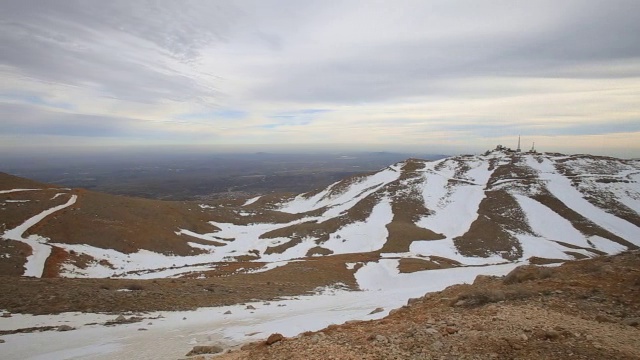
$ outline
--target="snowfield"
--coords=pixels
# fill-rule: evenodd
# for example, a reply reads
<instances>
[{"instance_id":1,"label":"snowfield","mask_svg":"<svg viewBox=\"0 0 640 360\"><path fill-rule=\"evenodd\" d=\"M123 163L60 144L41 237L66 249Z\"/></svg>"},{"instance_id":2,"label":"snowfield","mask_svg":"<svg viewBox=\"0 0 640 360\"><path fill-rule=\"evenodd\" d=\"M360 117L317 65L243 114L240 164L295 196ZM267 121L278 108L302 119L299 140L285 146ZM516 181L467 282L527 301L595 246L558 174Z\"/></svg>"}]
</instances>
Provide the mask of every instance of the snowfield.
<instances>
[{"instance_id":1,"label":"snowfield","mask_svg":"<svg viewBox=\"0 0 640 360\"><path fill-rule=\"evenodd\" d=\"M332 288L319 289L317 295L296 297L268 303L256 302L239 305L200 309L193 311L167 312L144 314L149 319L140 323L126 324L109 327L101 325L85 325L92 323L103 323L116 317L102 314L65 313L57 315L15 315L11 318L0 318L0 331L35 326L49 326L69 325L78 329L65 332L51 331L9 335L4 336L3 359L139 359L182 358L193 346L214 344L229 347L266 338L276 331L286 336L294 336L305 331L316 331L332 324L341 324L351 320L366 320L382 318L391 310L406 304L409 298L422 296L426 293L441 290L450 285L472 282L478 274L495 275L504 275L520 264L514 263L499 265L438 270L401 275L396 268L397 260L380 260L380 263L370 263L358 270L356 277L363 291L348 291ZM380 306L385 310L375 314L369 313ZM256 310L247 310L246 305L252 305Z\"/></svg>"},{"instance_id":2,"label":"snowfield","mask_svg":"<svg viewBox=\"0 0 640 360\"><path fill-rule=\"evenodd\" d=\"M30 218L20 225L13 229L6 231L2 236L3 238L22 242L28 244L32 249L32 254L27 257L27 262L25 265L25 271L24 276L30 276L41 277L44 269L44 265L51 252L51 248L47 243L48 239L35 235L31 235L27 237L23 237L23 233L46 217L75 203L77 199L77 195L72 195L66 203L46 210Z\"/></svg>"}]
</instances>

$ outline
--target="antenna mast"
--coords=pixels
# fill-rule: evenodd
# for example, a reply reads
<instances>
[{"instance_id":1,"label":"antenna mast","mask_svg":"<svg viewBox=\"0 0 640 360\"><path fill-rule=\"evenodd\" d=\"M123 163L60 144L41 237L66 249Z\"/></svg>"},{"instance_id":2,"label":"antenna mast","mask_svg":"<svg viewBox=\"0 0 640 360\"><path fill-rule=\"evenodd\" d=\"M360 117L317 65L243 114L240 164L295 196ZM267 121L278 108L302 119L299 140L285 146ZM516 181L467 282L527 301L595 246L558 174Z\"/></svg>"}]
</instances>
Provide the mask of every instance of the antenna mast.
<instances>
[{"instance_id":1,"label":"antenna mast","mask_svg":"<svg viewBox=\"0 0 640 360\"><path fill-rule=\"evenodd\" d=\"M520 136L519 134L518 143L518 144L516 152L521 152L521 141Z\"/></svg>"}]
</instances>

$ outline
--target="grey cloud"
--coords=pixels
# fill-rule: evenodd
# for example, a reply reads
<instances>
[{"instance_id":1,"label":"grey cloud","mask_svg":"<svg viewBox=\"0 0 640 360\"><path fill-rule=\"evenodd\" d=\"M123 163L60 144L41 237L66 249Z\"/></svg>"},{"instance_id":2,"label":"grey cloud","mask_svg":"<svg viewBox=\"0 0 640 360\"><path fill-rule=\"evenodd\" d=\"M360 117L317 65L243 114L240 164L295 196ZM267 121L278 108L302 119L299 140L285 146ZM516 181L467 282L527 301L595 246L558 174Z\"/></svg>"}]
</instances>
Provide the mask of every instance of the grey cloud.
<instances>
[{"instance_id":1,"label":"grey cloud","mask_svg":"<svg viewBox=\"0 0 640 360\"><path fill-rule=\"evenodd\" d=\"M630 67L622 71L615 69L608 71L602 65L612 61L627 60L640 61L640 44L635 34L640 34L640 22L637 15L640 11L640 1L582 1L569 3L564 10L567 14L547 29L537 30L538 22L544 20L545 14L539 11L524 23L498 33L492 28L481 28L465 37L444 35L435 39L425 34L424 38L408 41L400 40L362 48L354 43L354 51L347 55L339 55L326 60L307 63L286 64L276 74L271 82L255 90L255 97L276 100L294 100L310 102L365 102L442 93L443 89L438 85L444 80L479 76L522 77L562 77L581 78L604 77L634 77L640 75L640 67ZM478 16L492 17L491 11L496 10L496 23L511 15L509 11L497 9L508 4L495 2L482 2L484 8ZM557 9L548 2L540 2L540 8L549 10L549 15ZM451 1L448 10L464 6L459 2ZM594 72L592 66L599 66Z\"/></svg>"},{"instance_id":2,"label":"grey cloud","mask_svg":"<svg viewBox=\"0 0 640 360\"><path fill-rule=\"evenodd\" d=\"M83 114L73 114L61 112L49 111L33 106L10 104L0 104L0 113L2 117L0 123L0 132L4 135L55 135L72 136L93 138L98 137L113 137L126 138L131 137L164 138L176 137L176 135L144 120L113 116L106 116Z\"/></svg>"},{"instance_id":3,"label":"grey cloud","mask_svg":"<svg viewBox=\"0 0 640 360\"><path fill-rule=\"evenodd\" d=\"M150 41L177 57L184 59L191 59L198 56L200 48L214 41L224 41L231 28L230 23L242 15L234 7L220 3L187 0L181 1L158 0L154 1L135 1L121 0L103 1L69 0L58 2L42 0L25 0L21 1L4 1L3 7L4 21L18 23L25 22L32 25L40 24L53 35L57 29L76 25L78 30L87 29L103 29L122 31ZM70 34L55 34L59 36L83 37L82 32Z\"/></svg>"},{"instance_id":4,"label":"grey cloud","mask_svg":"<svg viewBox=\"0 0 640 360\"><path fill-rule=\"evenodd\" d=\"M633 132L640 132L640 121L636 120L616 121L610 121L602 123L581 124L571 123L564 123L560 120L555 124L551 124L546 123L542 126L538 123L532 122L517 124L483 124L480 120L478 123L456 124L446 124L439 127L442 130L446 131L463 132L471 134L475 136L491 138L500 135L508 135L512 136L519 135L531 137L538 136L586 135L611 134ZM484 120L490 122L489 118Z\"/></svg>"},{"instance_id":5,"label":"grey cloud","mask_svg":"<svg viewBox=\"0 0 640 360\"><path fill-rule=\"evenodd\" d=\"M72 85L94 84L107 94L116 98L144 102L152 102L160 99L187 100L195 97L216 95L216 90L198 81L198 77L186 74L172 68L171 61L186 64L197 60L203 47L225 40L225 34L230 31L227 22L235 16L233 8L205 2L154 1L150 2L120 1L55 1L5 1L0 19L0 63L12 67L24 76ZM138 38L153 43L157 48L149 46L143 47L130 40Z\"/></svg>"}]
</instances>

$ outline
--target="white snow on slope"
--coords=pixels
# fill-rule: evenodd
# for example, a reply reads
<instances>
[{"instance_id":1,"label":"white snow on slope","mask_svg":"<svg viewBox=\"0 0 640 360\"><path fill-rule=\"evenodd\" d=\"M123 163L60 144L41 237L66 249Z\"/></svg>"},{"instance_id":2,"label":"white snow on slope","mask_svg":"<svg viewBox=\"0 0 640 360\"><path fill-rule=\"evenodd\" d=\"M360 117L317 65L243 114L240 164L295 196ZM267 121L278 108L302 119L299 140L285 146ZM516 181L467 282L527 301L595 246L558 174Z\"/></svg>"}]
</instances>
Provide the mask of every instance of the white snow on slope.
<instances>
[{"instance_id":1,"label":"white snow on slope","mask_svg":"<svg viewBox=\"0 0 640 360\"><path fill-rule=\"evenodd\" d=\"M564 251L576 252L592 258L595 253L582 249L568 248L556 242L558 241L586 248L593 248L611 254L615 254L627 249L626 247L607 239L597 236L586 236L573 227L571 223L536 200L520 195L513 195L526 215L528 223L532 229L539 237L526 234L513 234L519 241L523 249L522 259L528 259L534 256L542 258L571 260L573 256L567 255Z\"/></svg>"},{"instance_id":2,"label":"white snow on slope","mask_svg":"<svg viewBox=\"0 0 640 360\"><path fill-rule=\"evenodd\" d=\"M390 310L404 305L409 298L421 296L428 292L439 291L450 285L472 281L477 274L504 275L520 264L515 263L502 265L438 270L401 275L397 270L397 260L382 260L382 263L369 263L355 274L359 284L367 291L349 291L324 289L320 295L305 296L270 302L269 306L261 302L188 311L153 313L145 315L151 317L162 314L164 318L112 327L97 325L83 325L92 322L102 322L116 317L99 314L88 314L66 313L58 315L29 316L17 315L8 322L0 318L0 329L9 330L23 327L66 324L79 327L77 330L65 332L48 331L3 336L3 357L7 359L132 359L182 358L195 345L218 344L226 347L263 339L273 332L279 332L286 336L294 336L305 331L316 331L332 324L341 324L347 321L377 319L386 316ZM369 313L378 307L383 307L385 311L375 314ZM253 305L257 310L247 310L245 305ZM228 310L232 311L231 315L223 315ZM137 331L144 327L148 331Z\"/></svg>"},{"instance_id":3,"label":"white snow on slope","mask_svg":"<svg viewBox=\"0 0 640 360\"><path fill-rule=\"evenodd\" d=\"M49 200L53 200L60 196L67 194L65 193L57 193Z\"/></svg>"},{"instance_id":4,"label":"white snow on slope","mask_svg":"<svg viewBox=\"0 0 640 360\"><path fill-rule=\"evenodd\" d=\"M387 241L388 232L385 226L393 220L393 214L391 204L388 199L383 199L373 207L371 214L367 220L363 222L357 222L344 226L334 233L330 235L330 239L321 245L337 254L356 253L374 251L381 249Z\"/></svg>"},{"instance_id":5,"label":"white snow on slope","mask_svg":"<svg viewBox=\"0 0 640 360\"><path fill-rule=\"evenodd\" d=\"M223 242L226 240L219 238L213 238L212 236L204 234L200 234L186 229L179 229L181 230L174 232L178 235L185 235L204 240L208 241L217 242Z\"/></svg>"},{"instance_id":6,"label":"white snow on slope","mask_svg":"<svg viewBox=\"0 0 640 360\"><path fill-rule=\"evenodd\" d=\"M24 239L23 233L49 215L74 204L77 199L77 195L72 195L70 199L66 203L49 209L44 211L39 214L34 216L27 220L22 224L13 229L6 231L2 236L3 238L22 242L28 244L32 249L32 254L28 256L26 260L24 276L30 276L41 277L44 269L44 265L51 252L51 247L46 244L47 239L36 235L31 235Z\"/></svg>"},{"instance_id":7,"label":"white snow on slope","mask_svg":"<svg viewBox=\"0 0 640 360\"><path fill-rule=\"evenodd\" d=\"M398 267L399 259L382 259L377 262L370 262L366 264L356 272L355 277L361 290L382 292L385 296L402 294L402 298L418 297L426 287L430 291L438 291L454 284L471 283L478 274L491 275L504 275L522 263L512 263L496 265L468 267L461 267L445 269L422 271L407 274L399 272Z\"/></svg>"},{"instance_id":8,"label":"white snow on slope","mask_svg":"<svg viewBox=\"0 0 640 360\"><path fill-rule=\"evenodd\" d=\"M473 163L474 167L467 172L465 177L472 179L476 185L464 184L448 185L448 179L443 175L436 172L425 172L423 195L426 207L434 213L423 218L417 222L418 226L429 229L437 233L441 233L450 239L460 236L467 232L473 222L477 219L480 202L486 197L484 189L493 172L488 169L489 165L487 161Z\"/></svg>"},{"instance_id":9,"label":"white snow on slope","mask_svg":"<svg viewBox=\"0 0 640 360\"><path fill-rule=\"evenodd\" d=\"M469 265L504 263L503 257L495 255L486 258L462 256L456 249L453 239L466 233L473 222L477 219L479 206L482 200L486 197L484 189L493 172L488 169L489 165L487 161L474 161L470 170L464 174L465 178L472 180L474 184L460 183L453 185L448 184L449 176L453 176L453 169L448 169L449 173L426 171L424 175L424 184L422 194L427 208L433 213L424 217L416 223L420 227L429 229L437 233L443 234L446 238L441 240L415 241L410 245L410 252L426 256L438 256L448 258Z\"/></svg>"},{"instance_id":10,"label":"white snow on slope","mask_svg":"<svg viewBox=\"0 0 640 360\"><path fill-rule=\"evenodd\" d=\"M43 190L41 189L11 189L9 190L0 190L0 194L3 194L17 192L30 191L34 191Z\"/></svg>"},{"instance_id":11,"label":"white snow on slope","mask_svg":"<svg viewBox=\"0 0 640 360\"><path fill-rule=\"evenodd\" d=\"M570 260L574 258L563 251L568 251L577 252L589 257L593 255L585 250L570 249L555 242L538 236L527 234L513 234L518 240L522 248L522 260L527 260L533 257L537 257L551 259Z\"/></svg>"},{"instance_id":12,"label":"white snow on slope","mask_svg":"<svg viewBox=\"0 0 640 360\"><path fill-rule=\"evenodd\" d=\"M488 257L468 257L460 254L454 244L452 239L448 238L447 239L423 241L415 241L410 244L410 253L425 256L437 256L453 260L465 265L476 265L499 264L504 263L506 260L500 256L495 254Z\"/></svg>"},{"instance_id":13,"label":"white snow on slope","mask_svg":"<svg viewBox=\"0 0 640 360\"><path fill-rule=\"evenodd\" d=\"M336 216L341 212L349 208L359 200L374 192L383 186L393 181L397 180L401 173L395 165L359 180L358 182L349 185L343 192L336 194L332 193L333 189L341 182L334 183L323 191L307 199L301 194L288 203L284 204L279 210L283 212L292 213L302 213L312 211L327 206L333 207L325 215L325 217Z\"/></svg>"},{"instance_id":14,"label":"white snow on slope","mask_svg":"<svg viewBox=\"0 0 640 360\"><path fill-rule=\"evenodd\" d=\"M526 215L528 223L533 231L545 239L553 241L560 241L582 247L591 247L586 238L583 234L573 227L570 221L562 217L552 210L535 200L525 196L519 195L513 195L520 207Z\"/></svg>"},{"instance_id":15,"label":"white snow on slope","mask_svg":"<svg viewBox=\"0 0 640 360\"><path fill-rule=\"evenodd\" d=\"M527 164L533 169L538 170L540 179L545 180L547 188L551 193L568 207L572 209L601 227L615 234L636 245L640 245L640 239L637 235L640 234L640 228L626 221L604 211L586 200L579 191L572 186L570 180L558 173L550 160L545 158L542 163L538 163L532 156L526 156Z\"/></svg>"},{"instance_id":16,"label":"white snow on slope","mask_svg":"<svg viewBox=\"0 0 640 360\"><path fill-rule=\"evenodd\" d=\"M241 206L247 206L252 204L259 200L262 196L256 196L256 197L249 199Z\"/></svg>"},{"instance_id":17,"label":"white snow on slope","mask_svg":"<svg viewBox=\"0 0 640 360\"><path fill-rule=\"evenodd\" d=\"M250 251L255 250L263 257L257 261L284 261L303 257L310 248L316 245L310 241L304 242L282 254L263 255L269 246L277 245L290 240L285 238L267 239L260 239L260 235L269 231L302 222L297 220L290 223L281 224L261 223L246 225L210 222L221 230L208 234L200 234L186 230L181 230L177 233L188 235L200 239L225 243L221 238L235 240L226 242L225 246L207 247L210 253L188 256L167 255L145 250L129 254L122 253L111 249L104 249L88 245L68 244L57 243L56 245L68 251L72 250L80 254L86 254L95 258L108 260L116 269L112 269L96 262L89 264L84 270L68 264L64 265L62 275L69 277L91 277L102 278L116 275L126 278L158 278L196 271L214 267L212 263L226 261L231 257L251 254ZM140 272L136 274L124 274L129 272ZM145 270L159 270L143 272ZM201 264L212 264L206 266Z\"/></svg>"}]
</instances>

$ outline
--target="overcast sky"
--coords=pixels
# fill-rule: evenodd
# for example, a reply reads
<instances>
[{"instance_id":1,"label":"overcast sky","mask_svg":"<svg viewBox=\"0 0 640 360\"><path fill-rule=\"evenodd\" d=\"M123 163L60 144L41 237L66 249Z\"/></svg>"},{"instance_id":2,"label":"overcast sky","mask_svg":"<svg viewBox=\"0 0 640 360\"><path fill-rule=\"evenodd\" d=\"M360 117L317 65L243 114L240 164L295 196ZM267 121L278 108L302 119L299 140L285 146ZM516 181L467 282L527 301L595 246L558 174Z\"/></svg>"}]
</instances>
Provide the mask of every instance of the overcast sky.
<instances>
[{"instance_id":1,"label":"overcast sky","mask_svg":"<svg viewBox=\"0 0 640 360\"><path fill-rule=\"evenodd\" d=\"M133 1L50 1L0 0L0 147L2 151L47 150L63 146L177 145L236 146L305 146L386 150L409 149L448 152L479 152L501 143L514 148L520 134L525 147L535 144L542 151L586 152L640 157L640 0L434 1Z\"/></svg>"}]
</instances>

